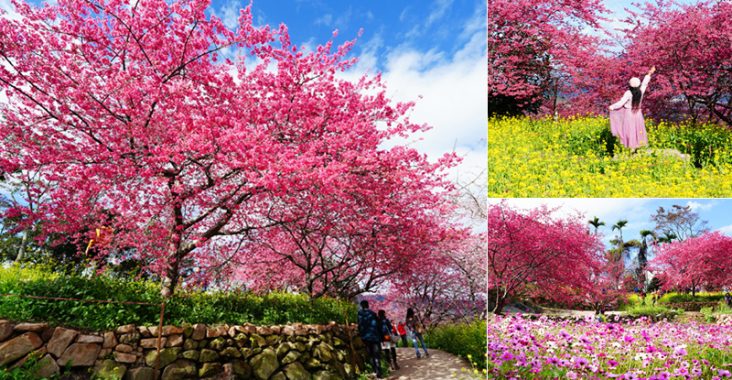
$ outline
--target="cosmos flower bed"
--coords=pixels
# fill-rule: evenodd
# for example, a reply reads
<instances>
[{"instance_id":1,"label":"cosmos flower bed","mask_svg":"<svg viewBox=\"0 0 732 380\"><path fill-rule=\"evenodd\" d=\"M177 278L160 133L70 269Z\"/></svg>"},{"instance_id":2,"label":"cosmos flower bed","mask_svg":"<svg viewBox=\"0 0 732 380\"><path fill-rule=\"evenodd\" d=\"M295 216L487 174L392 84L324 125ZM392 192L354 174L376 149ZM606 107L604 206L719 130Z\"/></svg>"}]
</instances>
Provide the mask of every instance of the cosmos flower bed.
<instances>
[{"instance_id":1,"label":"cosmos flower bed","mask_svg":"<svg viewBox=\"0 0 732 380\"><path fill-rule=\"evenodd\" d=\"M732 377L732 325L693 323L651 322L644 318L625 323L600 323L592 319L552 321L544 317L535 320L516 317L497 317L488 323L488 376L503 379L645 379L649 380L672 379L719 379Z\"/></svg>"},{"instance_id":2,"label":"cosmos flower bed","mask_svg":"<svg viewBox=\"0 0 732 380\"><path fill-rule=\"evenodd\" d=\"M557 120L521 118L494 118L489 120L488 135L489 195L496 198L511 197L573 197L577 196L598 197L723 197L732 196L732 131L713 125L692 126L663 123L657 125L647 122L649 146L634 153L612 141L607 117L583 117Z\"/></svg>"}]
</instances>

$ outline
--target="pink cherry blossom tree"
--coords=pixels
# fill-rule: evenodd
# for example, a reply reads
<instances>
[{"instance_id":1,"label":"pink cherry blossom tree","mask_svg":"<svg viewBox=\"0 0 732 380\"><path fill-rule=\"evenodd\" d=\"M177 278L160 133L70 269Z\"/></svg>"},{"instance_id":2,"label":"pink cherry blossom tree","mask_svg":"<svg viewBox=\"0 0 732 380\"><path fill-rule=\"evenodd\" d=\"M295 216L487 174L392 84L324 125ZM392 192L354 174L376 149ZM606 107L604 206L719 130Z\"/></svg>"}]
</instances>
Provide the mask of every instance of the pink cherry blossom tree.
<instances>
[{"instance_id":1,"label":"pink cherry blossom tree","mask_svg":"<svg viewBox=\"0 0 732 380\"><path fill-rule=\"evenodd\" d=\"M626 66L641 67L658 66L658 72L643 105L649 114L658 118L673 119L690 118L695 121L721 122L732 126L732 26L729 21L732 16L732 2L704 0L691 4L678 4L665 0L658 0L641 5L638 14L632 13L628 21L631 25L625 37L630 41L621 60Z\"/></svg>"},{"instance_id":2,"label":"pink cherry blossom tree","mask_svg":"<svg viewBox=\"0 0 732 380\"><path fill-rule=\"evenodd\" d=\"M553 211L543 206L527 211L516 210L504 202L488 206L488 286L494 313L500 313L509 299L529 296L538 297L560 303L569 304L585 302L587 292L594 288L593 277L602 267L603 246L597 235L589 233L583 220L579 217L558 218L553 216Z\"/></svg>"},{"instance_id":3,"label":"pink cherry blossom tree","mask_svg":"<svg viewBox=\"0 0 732 380\"><path fill-rule=\"evenodd\" d=\"M710 289L717 289L732 286L732 273L730 269L732 265L732 238L719 232L709 232L700 236L658 245L656 249L656 256L650 263L653 270L657 271L666 289L673 289L690 290L693 294L701 288Z\"/></svg>"},{"instance_id":4,"label":"pink cherry blossom tree","mask_svg":"<svg viewBox=\"0 0 732 380\"><path fill-rule=\"evenodd\" d=\"M560 94L575 91L572 81L574 72L592 62L593 57L597 55L599 39L584 29L599 29L599 23L606 10L600 0L560 1L538 0L490 0L488 6L488 80L489 114L548 113L559 112L561 107L559 103Z\"/></svg>"},{"instance_id":5,"label":"pink cherry blossom tree","mask_svg":"<svg viewBox=\"0 0 732 380\"><path fill-rule=\"evenodd\" d=\"M331 202L320 218L337 207L338 196L350 190L364 212L359 222L380 211L386 221L377 218L370 226L390 225L389 217L402 218L400 226L414 227L431 209L430 198L443 187L437 173L453 161L448 157L432 165L414 150L401 147L381 148L391 136L404 136L427 128L410 122L406 115L411 103L394 103L386 97L380 76L364 77L354 83L337 78L355 62L347 57L353 41L334 48L331 41L307 53L291 43L286 28L254 27L249 7L241 11L237 28L230 30L215 16L206 16L207 0L178 1L64 0L38 7L15 1L19 19L0 18L0 88L10 101L0 106L0 171L11 177L33 173L32 194L44 194L49 200L33 209L20 205L8 211L23 215L28 224L42 220L45 236L59 236L83 250L98 228L107 234L88 251L99 259L122 252L132 255L167 280L162 293L168 296L180 281L180 276L202 266L211 268L243 252L241 248L299 221L288 214L292 208L290 194L321 192ZM393 185L410 183L404 191L415 191L415 199L405 205L389 186L363 187L383 179ZM274 235L273 244L294 244L280 235ZM349 237L347 226L340 225L339 237ZM416 238L405 228L402 239ZM359 224L353 231L365 232L365 224ZM375 177L369 181L350 181L360 177ZM204 270L203 278L216 272Z\"/></svg>"}]
</instances>

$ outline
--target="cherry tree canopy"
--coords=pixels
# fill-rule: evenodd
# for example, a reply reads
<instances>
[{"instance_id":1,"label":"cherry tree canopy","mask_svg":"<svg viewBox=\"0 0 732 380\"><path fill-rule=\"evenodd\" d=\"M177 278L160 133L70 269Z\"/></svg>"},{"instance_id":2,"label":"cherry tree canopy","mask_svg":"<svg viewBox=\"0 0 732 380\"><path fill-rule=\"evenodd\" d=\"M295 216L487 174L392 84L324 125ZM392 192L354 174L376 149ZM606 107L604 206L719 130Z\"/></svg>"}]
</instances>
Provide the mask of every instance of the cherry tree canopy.
<instances>
[{"instance_id":1,"label":"cherry tree canopy","mask_svg":"<svg viewBox=\"0 0 732 380\"><path fill-rule=\"evenodd\" d=\"M608 106L623 94L631 77L641 77L654 65L658 68L643 102L644 113L648 116L670 120L688 119L732 124L732 23L732 4L728 1L700 0L692 4L680 4L667 0L649 1L627 10L626 28L608 35L599 26L607 11L599 0L567 1L523 0L491 0L488 20L489 68L488 82L489 112L500 114L605 114Z\"/></svg>"},{"instance_id":2,"label":"cherry tree canopy","mask_svg":"<svg viewBox=\"0 0 732 380\"><path fill-rule=\"evenodd\" d=\"M656 256L651 262L651 268L656 271L663 282L665 288L689 289L694 293L702 287L706 289L717 289L732 286L732 238L719 232L710 232L697 237L692 237L685 240L662 244L656 248Z\"/></svg>"},{"instance_id":3,"label":"cherry tree canopy","mask_svg":"<svg viewBox=\"0 0 732 380\"><path fill-rule=\"evenodd\" d=\"M636 21L627 32L627 38L630 42L626 49L626 53L621 59L627 67L649 67L656 64L658 71L651 90L643 105L651 115L668 119L680 119L688 116L693 120L722 122L732 126L732 22L732 3L728 1L700 1L696 4L674 6L671 1L660 0L656 2L643 4L640 15L631 14Z\"/></svg>"},{"instance_id":4,"label":"cherry tree canopy","mask_svg":"<svg viewBox=\"0 0 732 380\"><path fill-rule=\"evenodd\" d=\"M571 81L573 72L593 62L597 52L598 38L585 33L585 28L597 29L602 14L606 11L600 0L557 1L547 0L490 0L489 4L488 23L488 93L490 114L514 114L524 112L554 112L557 108L556 101L560 92L573 91Z\"/></svg>"},{"instance_id":5,"label":"cherry tree canopy","mask_svg":"<svg viewBox=\"0 0 732 380\"><path fill-rule=\"evenodd\" d=\"M514 209L503 202L489 206L488 213L488 285L490 297L494 297L494 312L500 313L507 300L514 297L529 296L539 297L559 303L570 304L586 301L586 293L595 288L593 280L603 267L602 253L604 248L597 235L589 233L581 217L554 218L551 210L545 207L536 208L526 212Z\"/></svg>"},{"instance_id":6,"label":"cherry tree canopy","mask_svg":"<svg viewBox=\"0 0 732 380\"><path fill-rule=\"evenodd\" d=\"M180 273L193 266L220 269L228 262L245 262L237 255L257 254L268 247L260 242L278 245L272 252L304 250L295 246L303 236L288 234L304 227L316 231L309 245L327 240L327 246L355 244L349 252L360 255L366 245L380 245L380 254L387 258L413 254L407 242L440 233L418 225L443 212L437 200L451 188L440 173L455 162L452 155L432 164L411 148L382 146L391 136L404 136L427 128L413 123L405 115L412 104L390 102L379 77L364 77L353 83L337 77L355 62L347 57L352 41L334 49L330 42L309 52L291 44L285 24L276 29L253 26L250 8L241 11L238 27L231 31L216 16L206 16L207 0L176 1L60 0L57 4L38 7L16 2L19 19L0 18L0 89L8 96L8 103L0 105L0 170L7 176L33 176L30 195L45 194L45 200L32 209L22 204L8 210L29 224L41 220L46 235L62 236L83 249L91 237L98 240L90 252L101 258L115 252L128 252L168 278L167 294L178 283ZM298 207L317 203L317 210ZM397 227L400 236L388 237Z\"/></svg>"}]
</instances>

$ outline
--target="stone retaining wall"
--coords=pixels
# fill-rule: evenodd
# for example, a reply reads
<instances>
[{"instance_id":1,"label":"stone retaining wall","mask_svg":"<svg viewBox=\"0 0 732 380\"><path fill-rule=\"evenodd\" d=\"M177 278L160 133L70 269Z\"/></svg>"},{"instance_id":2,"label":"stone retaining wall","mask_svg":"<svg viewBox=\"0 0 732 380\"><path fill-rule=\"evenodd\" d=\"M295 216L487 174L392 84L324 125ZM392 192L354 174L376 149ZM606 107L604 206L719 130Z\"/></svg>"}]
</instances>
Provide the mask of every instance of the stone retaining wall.
<instances>
[{"instance_id":1,"label":"stone retaining wall","mask_svg":"<svg viewBox=\"0 0 732 380\"><path fill-rule=\"evenodd\" d=\"M162 348L158 356L157 343L158 327L128 325L119 327L113 331L87 332L61 327L51 327L44 323L14 323L0 319L0 368L11 368L23 365L30 357L36 360L36 376L47 377L62 372L65 367L71 367L73 373L87 377L96 374L105 379L153 380L161 378L165 380L191 378L280 380L313 380L348 379L356 377L356 367L362 368L365 352L354 325L306 325L298 324L279 326L230 325L210 326L201 324L178 326L164 326L161 332ZM155 367L158 359L160 369L156 372Z\"/></svg>"}]
</instances>

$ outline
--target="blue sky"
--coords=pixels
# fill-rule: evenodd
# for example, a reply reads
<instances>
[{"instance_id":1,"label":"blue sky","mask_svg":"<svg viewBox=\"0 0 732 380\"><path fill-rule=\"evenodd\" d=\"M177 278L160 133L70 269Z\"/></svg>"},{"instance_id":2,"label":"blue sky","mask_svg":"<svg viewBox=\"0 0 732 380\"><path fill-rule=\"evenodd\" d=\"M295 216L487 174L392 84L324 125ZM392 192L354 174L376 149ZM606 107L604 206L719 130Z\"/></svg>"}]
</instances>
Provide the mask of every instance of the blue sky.
<instances>
[{"instance_id":1,"label":"blue sky","mask_svg":"<svg viewBox=\"0 0 732 380\"><path fill-rule=\"evenodd\" d=\"M482 1L470 0L392 1L379 0L370 2L360 1L290 0L256 0L251 4L256 23L273 25L286 24L295 43L312 45L327 41L335 29L339 30L338 42L356 38L360 29L364 32L355 50L357 55L366 51L375 44L379 43L378 58L385 59L389 52L408 47L423 51L435 50L443 53L447 57L457 52L471 36L463 32L466 24L477 14L484 14L485 5ZM236 25L236 17L240 8L247 5L247 1L214 0L212 4L213 11L231 26ZM475 26L484 26L484 21ZM384 65L378 65L382 70Z\"/></svg>"},{"instance_id":2,"label":"blue sky","mask_svg":"<svg viewBox=\"0 0 732 380\"><path fill-rule=\"evenodd\" d=\"M252 7L255 23L276 26L284 22L288 27L293 43L311 49L328 41L336 28L339 33L334 42L339 43L356 38L362 30L352 53L360 62L343 77L355 80L361 75L382 72L388 93L394 100L418 102L409 117L412 121L431 125L434 129L409 139L395 142L416 148L433 159L454 150L464 159L463 163L450 173L451 178L464 182L485 171L486 105L486 13L484 0L365 1L303 0L254 1ZM235 0L213 0L212 12L230 26L235 27L239 9L249 3Z\"/></svg>"},{"instance_id":3,"label":"blue sky","mask_svg":"<svg viewBox=\"0 0 732 380\"><path fill-rule=\"evenodd\" d=\"M523 209L529 209L545 204L553 208L558 208L555 215L560 216L572 215L578 212L584 215L584 220L589 220L596 216L607 224L599 229L604 236L604 243L609 247L609 241L615 236L616 232L611 230L611 226L621 219L628 220L628 225L623 230L623 236L625 240L638 238L640 230L647 229L653 231L655 224L649 219L659 207L669 208L674 205L691 206L694 211L698 213L701 219L708 221L708 227L713 231L719 231L732 237L732 199L647 199L643 198L623 199L612 198L608 199L597 199L577 198L575 199L508 199L510 205ZM500 200L491 200L492 204Z\"/></svg>"},{"instance_id":4,"label":"blue sky","mask_svg":"<svg viewBox=\"0 0 732 380\"><path fill-rule=\"evenodd\" d=\"M606 16L610 21L602 23L603 28L607 31L613 33L615 29L628 27L626 23L621 22L626 19L629 15L625 9L629 9L636 12L639 9L632 3L645 3L645 1L635 0L606 0L602 2L606 8L611 12ZM674 0L678 4L694 4L700 2L697 0Z\"/></svg>"}]
</instances>

